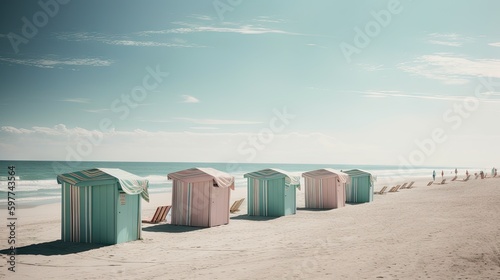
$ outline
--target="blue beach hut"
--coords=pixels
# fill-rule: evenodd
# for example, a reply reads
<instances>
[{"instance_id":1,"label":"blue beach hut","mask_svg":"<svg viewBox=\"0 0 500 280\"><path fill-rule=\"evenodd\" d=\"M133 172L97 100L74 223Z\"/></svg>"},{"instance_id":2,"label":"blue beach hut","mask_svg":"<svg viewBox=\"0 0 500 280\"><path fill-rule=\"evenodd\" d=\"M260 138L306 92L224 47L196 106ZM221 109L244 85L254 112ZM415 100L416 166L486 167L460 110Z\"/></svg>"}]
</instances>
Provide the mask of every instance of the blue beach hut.
<instances>
[{"instance_id":1,"label":"blue beach hut","mask_svg":"<svg viewBox=\"0 0 500 280\"><path fill-rule=\"evenodd\" d=\"M141 239L141 197L149 203L148 188L148 181L135 175L119 169L104 168L92 169L58 175L57 180L62 186L62 214L61 237L62 241L107 244L114 244Z\"/></svg>"},{"instance_id":2,"label":"blue beach hut","mask_svg":"<svg viewBox=\"0 0 500 280\"><path fill-rule=\"evenodd\" d=\"M300 176L291 175L291 174L285 171L277 169L266 169L258 171L244 174L244 178L247 178L248 185L247 192L247 206L248 215L253 216L267 216L276 217L295 214L296 212L296 188L300 186Z\"/></svg>"},{"instance_id":3,"label":"blue beach hut","mask_svg":"<svg viewBox=\"0 0 500 280\"><path fill-rule=\"evenodd\" d=\"M358 169L351 169L353 170L343 171L345 174L349 175L346 185L346 202L353 203L362 203L369 202L373 201L373 196L374 182L376 179L371 173Z\"/></svg>"}]
</instances>

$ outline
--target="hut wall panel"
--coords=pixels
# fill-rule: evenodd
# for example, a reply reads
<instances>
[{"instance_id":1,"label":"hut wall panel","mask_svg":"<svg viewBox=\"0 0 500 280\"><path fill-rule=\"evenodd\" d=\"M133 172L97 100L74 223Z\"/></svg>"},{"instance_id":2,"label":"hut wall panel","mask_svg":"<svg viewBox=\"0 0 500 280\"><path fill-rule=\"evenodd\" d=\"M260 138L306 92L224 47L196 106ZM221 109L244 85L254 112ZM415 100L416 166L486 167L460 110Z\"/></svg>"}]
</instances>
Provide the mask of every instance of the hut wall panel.
<instances>
[{"instance_id":1,"label":"hut wall panel","mask_svg":"<svg viewBox=\"0 0 500 280\"><path fill-rule=\"evenodd\" d=\"M346 188L346 201L356 203L364 202L368 202L373 200L373 188L371 185L369 176L358 176L356 177L352 177Z\"/></svg>"},{"instance_id":2,"label":"hut wall panel","mask_svg":"<svg viewBox=\"0 0 500 280\"><path fill-rule=\"evenodd\" d=\"M285 188L284 190L285 178L278 178L280 179L265 180L263 182L267 189L268 193L268 203L267 201L268 207L267 216L272 216L272 217L285 215Z\"/></svg>"},{"instance_id":3,"label":"hut wall panel","mask_svg":"<svg viewBox=\"0 0 500 280\"><path fill-rule=\"evenodd\" d=\"M117 241L116 227L117 223L116 219L117 215L116 210L118 192L116 184L112 185L93 186L92 189L92 230L91 243L115 244Z\"/></svg>"},{"instance_id":4,"label":"hut wall panel","mask_svg":"<svg viewBox=\"0 0 500 280\"><path fill-rule=\"evenodd\" d=\"M260 179L248 178L248 193L247 197L248 203L247 202L248 208L248 215L261 216L267 216L268 212L268 199L267 184L265 184L265 180Z\"/></svg>"},{"instance_id":5,"label":"hut wall panel","mask_svg":"<svg viewBox=\"0 0 500 280\"><path fill-rule=\"evenodd\" d=\"M336 178L332 177L330 178L325 178L321 180L322 186L322 197L323 207L327 209L332 209L337 208L336 193Z\"/></svg>"},{"instance_id":6,"label":"hut wall panel","mask_svg":"<svg viewBox=\"0 0 500 280\"><path fill-rule=\"evenodd\" d=\"M179 225L190 225L190 205L191 201L187 199L189 198L191 190L189 184L178 180L173 180L172 199L172 203L171 214L172 224Z\"/></svg>"},{"instance_id":7,"label":"hut wall panel","mask_svg":"<svg viewBox=\"0 0 500 280\"><path fill-rule=\"evenodd\" d=\"M62 221L61 232L61 240L67 242L71 241L70 236L70 222L71 218L70 211L70 184L66 183L62 183L62 192L61 196L62 196L61 202L62 210L61 217Z\"/></svg>"},{"instance_id":8,"label":"hut wall panel","mask_svg":"<svg viewBox=\"0 0 500 280\"><path fill-rule=\"evenodd\" d=\"M92 243L113 244L140 239L141 230L140 195L125 195L125 205L119 205L119 186L116 179L91 181L94 185L76 187L66 182L62 182L61 191L61 240L68 242L85 242ZM120 232L117 231L119 219L120 219L119 227Z\"/></svg>"},{"instance_id":9,"label":"hut wall panel","mask_svg":"<svg viewBox=\"0 0 500 280\"><path fill-rule=\"evenodd\" d=\"M323 192L322 187L322 183L321 179L317 179L309 177L305 177L304 181L305 183L305 204L306 208L323 208L323 203L322 194Z\"/></svg>"},{"instance_id":10,"label":"hut wall panel","mask_svg":"<svg viewBox=\"0 0 500 280\"><path fill-rule=\"evenodd\" d=\"M89 203L90 199L89 195L91 187L88 186L84 187L76 187L66 183L64 183L62 187L62 224L61 228L62 232L62 240L69 242L90 242L90 223L91 219L90 214L91 206Z\"/></svg>"},{"instance_id":11,"label":"hut wall panel","mask_svg":"<svg viewBox=\"0 0 500 280\"><path fill-rule=\"evenodd\" d=\"M172 224L181 225L207 227L225 224L229 223L229 214L230 188L225 188L213 187L213 180L200 182L188 183L177 180L173 180L172 205L171 213Z\"/></svg>"},{"instance_id":12,"label":"hut wall panel","mask_svg":"<svg viewBox=\"0 0 500 280\"><path fill-rule=\"evenodd\" d=\"M209 220L210 198L210 189L212 184L212 180L209 181L192 183L191 191L192 197L190 208L191 218L190 216L191 223L187 225L193 226L209 227Z\"/></svg>"},{"instance_id":13,"label":"hut wall panel","mask_svg":"<svg viewBox=\"0 0 500 280\"><path fill-rule=\"evenodd\" d=\"M315 178L309 177L305 177L305 195L306 199L305 202L307 208L325 209L333 209L345 206L346 195L345 194L345 185L337 181L337 177L333 176L334 177Z\"/></svg>"}]
</instances>

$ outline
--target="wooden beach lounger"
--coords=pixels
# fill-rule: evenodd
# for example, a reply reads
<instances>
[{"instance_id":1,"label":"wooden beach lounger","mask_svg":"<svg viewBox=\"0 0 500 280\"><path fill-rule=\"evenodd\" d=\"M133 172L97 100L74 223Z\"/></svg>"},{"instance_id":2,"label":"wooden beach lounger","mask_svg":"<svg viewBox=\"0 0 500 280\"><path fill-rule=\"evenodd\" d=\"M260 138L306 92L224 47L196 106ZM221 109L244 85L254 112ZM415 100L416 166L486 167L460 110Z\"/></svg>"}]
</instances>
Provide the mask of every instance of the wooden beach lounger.
<instances>
[{"instance_id":1,"label":"wooden beach lounger","mask_svg":"<svg viewBox=\"0 0 500 280\"><path fill-rule=\"evenodd\" d=\"M433 183L433 181L430 181L427 185L427 186L431 186Z\"/></svg>"},{"instance_id":2,"label":"wooden beach lounger","mask_svg":"<svg viewBox=\"0 0 500 280\"><path fill-rule=\"evenodd\" d=\"M400 185L398 185L394 187L389 190L389 192L397 192L400 187Z\"/></svg>"},{"instance_id":3,"label":"wooden beach lounger","mask_svg":"<svg viewBox=\"0 0 500 280\"><path fill-rule=\"evenodd\" d=\"M409 183L405 183L399 188L401 189L405 189L407 184Z\"/></svg>"},{"instance_id":4,"label":"wooden beach lounger","mask_svg":"<svg viewBox=\"0 0 500 280\"><path fill-rule=\"evenodd\" d=\"M465 182L469 180L471 176L472 175L468 175L463 181Z\"/></svg>"},{"instance_id":5,"label":"wooden beach lounger","mask_svg":"<svg viewBox=\"0 0 500 280\"><path fill-rule=\"evenodd\" d=\"M233 213L238 212L239 210L239 208L243 202L245 198L242 198L242 199L235 201L231 207L230 208L230 212Z\"/></svg>"},{"instance_id":6,"label":"wooden beach lounger","mask_svg":"<svg viewBox=\"0 0 500 280\"><path fill-rule=\"evenodd\" d=\"M456 176L452 179L451 180L451 181L455 181L457 178L457 176Z\"/></svg>"},{"instance_id":7,"label":"wooden beach lounger","mask_svg":"<svg viewBox=\"0 0 500 280\"><path fill-rule=\"evenodd\" d=\"M441 183L439 184L445 184L446 180L447 179L443 179Z\"/></svg>"},{"instance_id":8,"label":"wooden beach lounger","mask_svg":"<svg viewBox=\"0 0 500 280\"><path fill-rule=\"evenodd\" d=\"M171 206L159 206L156 210L156 211L153 217L149 220L142 220L143 223L147 223L156 224L165 221L167 215L171 208Z\"/></svg>"},{"instance_id":9,"label":"wooden beach lounger","mask_svg":"<svg viewBox=\"0 0 500 280\"><path fill-rule=\"evenodd\" d=\"M375 194L384 194L387 188L387 186L384 186L380 191L376 192L373 193Z\"/></svg>"},{"instance_id":10,"label":"wooden beach lounger","mask_svg":"<svg viewBox=\"0 0 500 280\"><path fill-rule=\"evenodd\" d=\"M405 188L407 189L411 189L412 188L414 183L416 182L414 181L410 182L410 184Z\"/></svg>"}]
</instances>

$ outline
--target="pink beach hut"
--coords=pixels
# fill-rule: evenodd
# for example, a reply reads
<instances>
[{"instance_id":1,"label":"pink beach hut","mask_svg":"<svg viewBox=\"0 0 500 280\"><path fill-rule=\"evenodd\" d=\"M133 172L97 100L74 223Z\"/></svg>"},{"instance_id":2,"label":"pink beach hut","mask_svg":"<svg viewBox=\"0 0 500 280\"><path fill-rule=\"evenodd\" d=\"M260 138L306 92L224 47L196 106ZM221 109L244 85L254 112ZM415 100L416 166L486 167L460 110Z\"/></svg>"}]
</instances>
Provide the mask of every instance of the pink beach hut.
<instances>
[{"instance_id":1,"label":"pink beach hut","mask_svg":"<svg viewBox=\"0 0 500 280\"><path fill-rule=\"evenodd\" d=\"M234 188L234 177L228 174L212 168L193 168L168 174L168 179L173 180L172 193L171 224L204 227L210 227L227 224L229 223L230 195L230 190Z\"/></svg>"},{"instance_id":2,"label":"pink beach hut","mask_svg":"<svg viewBox=\"0 0 500 280\"><path fill-rule=\"evenodd\" d=\"M345 206L346 196L345 189L346 183L349 179L349 175L333 169L325 168L303 173L301 177L304 177L305 189L305 204L306 208L325 209L334 209Z\"/></svg>"}]
</instances>

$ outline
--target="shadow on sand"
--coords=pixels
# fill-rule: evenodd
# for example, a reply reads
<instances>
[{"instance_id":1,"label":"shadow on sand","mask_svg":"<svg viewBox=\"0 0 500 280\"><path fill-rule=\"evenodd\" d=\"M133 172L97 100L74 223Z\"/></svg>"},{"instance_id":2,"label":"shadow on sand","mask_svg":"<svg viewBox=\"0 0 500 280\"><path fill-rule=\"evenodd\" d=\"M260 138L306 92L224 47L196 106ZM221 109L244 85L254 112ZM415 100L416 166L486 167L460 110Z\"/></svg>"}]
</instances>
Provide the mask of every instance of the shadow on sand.
<instances>
[{"instance_id":1,"label":"shadow on sand","mask_svg":"<svg viewBox=\"0 0 500 280\"><path fill-rule=\"evenodd\" d=\"M85 243L69 242L64 242L60 240L55 240L57 241L53 241L25 246L21 247L17 247L15 253L17 255L42 255L46 256L59 255L65 255L79 253L107 246L110 245L100 244ZM0 250L0 254L11 254L11 250L7 249L2 249L4 250Z\"/></svg>"},{"instance_id":2,"label":"shadow on sand","mask_svg":"<svg viewBox=\"0 0 500 280\"><path fill-rule=\"evenodd\" d=\"M141 228L143 231L152 232L160 232L179 233L188 232L205 229L204 227L183 226L179 225L165 224L157 224L159 225L155 225Z\"/></svg>"},{"instance_id":3,"label":"shadow on sand","mask_svg":"<svg viewBox=\"0 0 500 280\"><path fill-rule=\"evenodd\" d=\"M304 211L319 212L323 212L332 210L336 210L334 209L328 209L312 208L299 207L298 206L297 211Z\"/></svg>"},{"instance_id":4,"label":"shadow on sand","mask_svg":"<svg viewBox=\"0 0 500 280\"><path fill-rule=\"evenodd\" d=\"M366 205L370 202L346 202L346 205L355 205L353 206L357 205L361 205L366 204Z\"/></svg>"},{"instance_id":5,"label":"shadow on sand","mask_svg":"<svg viewBox=\"0 0 500 280\"><path fill-rule=\"evenodd\" d=\"M239 220L258 221L267 221L276 219L281 217L277 217L259 216L249 216L245 214L240 215L231 217L229 218L232 220Z\"/></svg>"}]
</instances>

